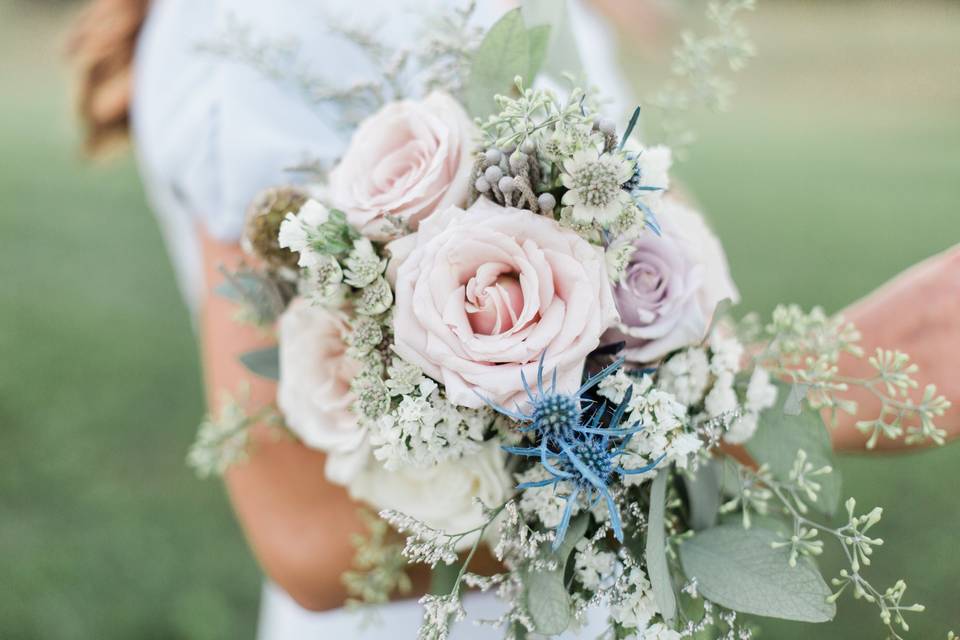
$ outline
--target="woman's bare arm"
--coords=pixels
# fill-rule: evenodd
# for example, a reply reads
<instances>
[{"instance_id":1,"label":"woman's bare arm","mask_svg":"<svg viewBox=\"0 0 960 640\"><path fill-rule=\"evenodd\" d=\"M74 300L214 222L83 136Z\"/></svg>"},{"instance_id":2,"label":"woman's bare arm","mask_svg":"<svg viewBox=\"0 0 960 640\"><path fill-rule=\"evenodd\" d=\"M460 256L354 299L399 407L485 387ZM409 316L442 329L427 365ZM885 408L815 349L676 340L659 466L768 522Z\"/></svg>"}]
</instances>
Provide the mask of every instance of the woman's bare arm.
<instances>
[{"instance_id":1,"label":"woman's bare arm","mask_svg":"<svg viewBox=\"0 0 960 640\"><path fill-rule=\"evenodd\" d=\"M233 466L226 474L226 483L232 504L256 558L268 576L286 591L302 606L311 610L323 610L341 606L346 595L339 576L351 566L354 550L350 542L351 534L364 530L356 509L343 487L328 483L324 474L325 454L310 449L264 425L257 425L251 432L253 446L248 460ZM238 361L238 354L270 345L275 339L260 329L234 321L237 308L233 303L210 293L222 278L218 266L234 267L244 256L237 244L222 244L203 234L203 253L206 289L201 312L202 353L209 406L215 411L224 393L235 394L244 384L250 388L248 411L254 412L275 403L276 384L252 375Z\"/></svg>"},{"instance_id":2,"label":"woman's bare arm","mask_svg":"<svg viewBox=\"0 0 960 640\"><path fill-rule=\"evenodd\" d=\"M920 384L916 397L928 383L935 383L940 391L953 405L939 422L948 432L948 438L960 437L960 246L956 246L913 267L844 311L845 317L854 323L862 333L862 346L869 355L878 347L903 351L920 367L915 377ZM868 391L855 388L846 396L860 403L856 416L841 415L839 425L832 431L834 448L839 451L863 451L867 437L855 428L856 420L878 416L880 409L880 401ZM840 361L841 374L848 376L869 377L871 370L865 360L846 357ZM886 449L899 449L904 447L903 441L880 438L876 446Z\"/></svg>"}]
</instances>

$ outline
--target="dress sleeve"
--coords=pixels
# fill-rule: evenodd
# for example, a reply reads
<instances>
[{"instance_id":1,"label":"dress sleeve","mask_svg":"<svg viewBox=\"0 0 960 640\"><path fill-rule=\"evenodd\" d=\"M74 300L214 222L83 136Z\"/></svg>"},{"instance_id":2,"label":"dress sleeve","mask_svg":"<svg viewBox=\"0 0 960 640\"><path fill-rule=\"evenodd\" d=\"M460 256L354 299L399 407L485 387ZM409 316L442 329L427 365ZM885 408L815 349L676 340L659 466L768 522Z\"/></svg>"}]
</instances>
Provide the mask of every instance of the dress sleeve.
<instances>
[{"instance_id":1,"label":"dress sleeve","mask_svg":"<svg viewBox=\"0 0 960 640\"><path fill-rule=\"evenodd\" d=\"M182 215L175 208L203 223L208 233L219 240L231 241L239 239L247 206L257 192L265 187L302 181L304 174L289 169L313 161L330 162L340 155L346 141L333 107L313 105L296 84L297 67L288 68L289 78L271 77L250 58L250 48L267 44L273 51L299 43L296 59L317 69L317 75L339 63L339 78L349 78L364 70L351 63L344 44L316 34L307 39L303 24L318 24L316 16L306 17L302 3L289 0L267 3L236 0L202 3L191 0L159 0L141 39L138 52L134 98L134 134L145 185L160 218ZM210 47L239 47L238 50L211 52ZM237 40L245 29L250 39Z\"/></svg>"}]
</instances>

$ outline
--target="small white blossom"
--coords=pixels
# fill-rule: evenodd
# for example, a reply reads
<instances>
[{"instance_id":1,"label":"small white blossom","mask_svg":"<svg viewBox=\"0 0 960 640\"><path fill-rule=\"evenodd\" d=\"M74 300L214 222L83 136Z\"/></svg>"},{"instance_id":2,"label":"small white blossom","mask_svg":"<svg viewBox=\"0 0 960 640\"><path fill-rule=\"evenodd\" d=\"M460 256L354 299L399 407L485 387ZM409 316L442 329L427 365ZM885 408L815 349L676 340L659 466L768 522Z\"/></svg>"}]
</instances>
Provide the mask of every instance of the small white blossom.
<instances>
[{"instance_id":1,"label":"small white blossom","mask_svg":"<svg viewBox=\"0 0 960 640\"><path fill-rule=\"evenodd\" d=\"M733 420L723 437L724 441L730 444L742 444L752 438L758 426L758 414L751 412L747 412Z\"/></svg>"},{"instance_id":2,"label":"small white blossom","mask_svg":"<svg viewBox=\"0 0 960 640\"><path fill-rule=\"evenodd\" d=\"M519 507L522 513L528 518L537 518L546 529L554 529L560 524L566 503L565 496L570 493L567 483L561 482L555 487L535 487L526 489L520 494ZM540 465L536 465L524 472L515 475L516 483L535 482L545 480L551 477L547 471ZM572 513L575 515L581 511L581 505L578 501L574 503Z\"/></svg>"},{"instance_id":3,"label":"small white blossom","mask_svg":"<svg viewBox=\"0 0 960 640\"><path fill-rule=\"evenodd\" d=\"M725 371L717 376L713 386L707 395L704 404L707 414L711 417L717 417L737 410L739 405L737 395L733 387L734 375L728 371Z\"/></svg>"},{"instance_id":4,"label":"small white blossom","mask_svg":"<svg viewBox=\"0 0 960 640\"><path fill-rule=\"evenodd\" d=\"M744 347L735 337L729 336L721 336L718 332L714 332L710 341L710 348L712 355L710 362L710 369L715 375L719 375L725 372L735 373L739 372L741 368L740 364L744 353Z\"/></svg>"},{"instance_id":5,"label":"small white blossom","mask_svg":"<svg viewBox=\"0 0 960 640\"><path fill-rule=\"evenodd\" d=\"M316 265L323 256L311 248L311 232L329 219L330 212L325 206L314 200L308 200L301 208L297 214L288 213L280 226L278 237L279 246L300 253L298 264L302 267L311 267Z\"/></svg>"},{"instance_id":6,"label":"small white blossom","mask_svg":"<svg viewBox=\"0 0 960 640\"><path fill-rule=\"evenodd\" d=\"M757 367L753 372L750 379L746 393L746 399L745 406L748 411L759 412L772 407L776 404L777 396L777 387L771 382L769 373L763 368Z\"/></svg>"},{"instance_id":7,"label":"small white blossom","mask_svg":"<svg viewBox=\"0 0 960 640\"><path fill-rule=\"evenodd\" d=\"M732 444L742 444L751 438L756 431L760 412L775 405L777 397L777 388L770 380L769 374L765 369L757 367L753 372L747 388L743 414L734 420L724 436L726 442Z\"/></svg>"},{"instance_id":8,"label":"small white blossom","mask_svg":"<svg viewBox=\"0 0 960 640\"><path fill-rule=\"evenodd\" d=\"M664 391L671 393L682 403L688 406L695 405L701 401L709 382L709 364L706 352L700 348L690 348L675 355L665 362L660 369L659 384Z\"/></svg>"},{"instance_id":9,"label":"small white blossom","mask_svg":"<svg viewBox=\"0 0 960 640\"><path fill-rule=\"evenodd\" d=\"M434 381L422 376L414 394L403 395L395 409L386 413L377 420L371 434L374 455L387 470L396 470L406 466L425 467L445 460L476 452L480 447L492 418L488 409L469 409L454 406L441 396L438 386Z\"/></svg>"},{"instance_id":10,"label":"small white blossom","mask_svg":"<svg viewBox=\"0 0 960 640\"><path fill-rule=\"evenodd\" d=\"M618 581L615 590L619 597L612 603L611 614L614 620L626 628L642 630L647 628L651 619L660 612L657 606L652 593L651 586L643 569L635 564L631 564Z\"/></svg>"},{"instance_id":11,"label":"small white blossom","mask_svg":"<svg viewBox=\"0 0 960 640\"><path fill-rule=\"evenodd\" d=\"M617 560L615 554L608 552L598 551L589 540L582 540L577 543L574 563L576 576L584 587L590 591L596 591L614 579L617 565Z\"/></svg>"}]
</instances>

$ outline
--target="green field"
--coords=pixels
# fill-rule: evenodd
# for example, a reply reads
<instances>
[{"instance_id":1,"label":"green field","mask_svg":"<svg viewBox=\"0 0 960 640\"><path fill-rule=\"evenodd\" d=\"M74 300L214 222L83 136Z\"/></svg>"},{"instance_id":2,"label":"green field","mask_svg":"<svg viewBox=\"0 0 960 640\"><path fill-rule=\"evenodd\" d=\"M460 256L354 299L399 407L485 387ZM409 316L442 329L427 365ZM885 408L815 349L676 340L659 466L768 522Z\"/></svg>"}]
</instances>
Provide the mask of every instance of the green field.
<instances>
[{"instance_id":1,"label":"green field","mask_svg":"<svg viewBox=\"0 0 960 640\"><path fill-rule=\"evenodd\" d=\"M59 62L61 15L19 11L0 0L0 393L0 639L252 639L260 579L217 483L196 481L182 461L203 409L195 348L188 319L129 158L98 168L80 160ZM747 308L767 312L780 300L839 309L913 262L960 240L960 6L906 2L768 4L750 19L762 55L742 77L732 113L699 119L701 139L679 172L708 211L727 248ZM929 605L926 615L914 616L911 638L944 638L949 628L960 631L960 510L954 489L960 457L958 446L918 455L841 460L847 493L886 509L874 576L883 584L906 578L910 596ZM879 622L870 606L843 599L837 622L817 627L768 623L763 638L881 638Z\"/></svg>"}]
</instances>

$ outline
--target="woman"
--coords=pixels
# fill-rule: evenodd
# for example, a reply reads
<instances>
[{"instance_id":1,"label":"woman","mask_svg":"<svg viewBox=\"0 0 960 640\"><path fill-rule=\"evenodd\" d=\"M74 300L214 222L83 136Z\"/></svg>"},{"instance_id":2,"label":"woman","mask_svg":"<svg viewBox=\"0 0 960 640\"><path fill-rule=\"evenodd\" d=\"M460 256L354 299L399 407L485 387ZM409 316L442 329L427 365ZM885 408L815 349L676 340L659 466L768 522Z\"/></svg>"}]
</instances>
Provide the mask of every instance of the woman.
<instances>
[{"instance_id":1,"label":"woman","mask_svg":"<svg viewBox=\"0 0 960 640\"><path fill-rule=\"evenodd\" d=\"M338 115L332 106L315 111L291 90L265 78L248 64L199 52L196 46L216 40L232 20L255 27L257 37L301 36L303 58L313 71L348 84L370 73L347 43L322 31L324 16L313 3L294 2L155 0L96 0L78 32L75 48L82 72L81 109L90 126L89 148L97 151L123 135L132 119L134 139L147 191L159 217L186 300L196 314L210 406L217 407L220 395L249 383L251 408L273 401L275 386L249 376L237 362L237 354L265 345L263 334L233 322L234 307L210 293L220 279L217 267L236 264L242 257L238 242L246 205L261 188L295 179L285 168L313 159L335 160L347 140L333 125ZM249 462L232 468L225 477L231 500L257 558L271 581L265 591L261 633L262 638L356 637L355 620L338 611L346 597L339 576L350 567L353 552L349 537L363 528L344 489L325 481L323 455L290 441L274 439L263 426L254 430L256 449ZM960 307L960 250L927 261L852 308L848 315L863 328L865 348L881 345L906 350L921 364L921 374L939 382L955 405L944 424L960 425L960 380L951 376L952 354L960 354L960 334L954 320ZM577 5L574 23L591 73L618 87L609 43L594 15ZM412 16L394 2L367 2L362 7L382 20L384 39L395 41L410 37ZM386 637L412 637L419 620L418 606L406 603L384 609ZM849 420L833 433L838 450L862 450L863 438ZM489 25L509 4L490 0L480 3L480 21ZM348 15L351 2L324 2L326 13ZM906 306L931 310L927 315L895 313ZM867 396L863 411L873 410Z\"/></svg>"}]
</instances>

